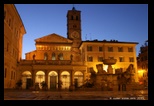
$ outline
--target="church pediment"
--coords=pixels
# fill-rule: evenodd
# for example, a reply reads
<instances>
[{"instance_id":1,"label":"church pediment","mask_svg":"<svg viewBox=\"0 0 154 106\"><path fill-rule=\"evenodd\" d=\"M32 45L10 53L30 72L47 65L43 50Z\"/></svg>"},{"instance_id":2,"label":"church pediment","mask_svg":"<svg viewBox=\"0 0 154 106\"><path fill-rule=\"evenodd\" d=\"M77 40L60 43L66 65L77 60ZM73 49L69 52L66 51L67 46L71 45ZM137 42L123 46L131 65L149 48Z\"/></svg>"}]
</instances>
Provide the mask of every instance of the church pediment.
<instances>
[{"instance_id":1,"label":"church pediment","mask_svg":"<svg viewBox=\"0 0 154 106\"><path fill-rule=\"evenodd\" d=\"M50 34L34 40L36 41L34 42L41 42L54 43L72 43L73 41L61 36L57 34L53 33L54 34Z\"/></svg>"}]
</instances>

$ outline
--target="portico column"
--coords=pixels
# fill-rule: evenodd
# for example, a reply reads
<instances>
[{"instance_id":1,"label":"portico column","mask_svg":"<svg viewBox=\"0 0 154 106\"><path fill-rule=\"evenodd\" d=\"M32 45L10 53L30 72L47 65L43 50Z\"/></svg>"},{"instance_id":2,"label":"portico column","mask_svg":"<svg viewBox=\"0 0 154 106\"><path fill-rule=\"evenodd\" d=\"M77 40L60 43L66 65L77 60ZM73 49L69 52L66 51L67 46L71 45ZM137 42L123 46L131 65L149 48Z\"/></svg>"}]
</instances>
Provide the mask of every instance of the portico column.
<instances>
[{"instance_id":1,"label":"portico column","mask_svg":"<svg viewBox=\"0 0 154 106\"><path fill-rule=\"evenodd\" d=\"M58 89L60 90L61 89L60 82L60 73L61 75L60 70L58 70Z\"/></svg>"},{"instance_id":2,"label":"portico column","mask_svg":"<svg viewBox=\"0 0 154 106\"><path fill-rule=\"evenodd\" d=\"M69 90L72 91L74 90L73 79L73 70L71 70L70 73L70 85Z\"/></svg>"},{"instance_id":3,"label":"portico column","mask_svg":"<svg viewBox=\"0 0 154 106\"><path fill-rule=\"evenodd\" d=\"M45 81L48 86L48 70L45 70Z\"/></svg>"},{"instance_id":4,"label":"portico column","mask_svg":"<svg viewBox=\"0 0 154 106\"><path fill-rule=\"evenodd\" d=\"M35 85L35 76L36 78L35 70L32 70L32 83L34 87Z\"/></svg>"}]
</instances>

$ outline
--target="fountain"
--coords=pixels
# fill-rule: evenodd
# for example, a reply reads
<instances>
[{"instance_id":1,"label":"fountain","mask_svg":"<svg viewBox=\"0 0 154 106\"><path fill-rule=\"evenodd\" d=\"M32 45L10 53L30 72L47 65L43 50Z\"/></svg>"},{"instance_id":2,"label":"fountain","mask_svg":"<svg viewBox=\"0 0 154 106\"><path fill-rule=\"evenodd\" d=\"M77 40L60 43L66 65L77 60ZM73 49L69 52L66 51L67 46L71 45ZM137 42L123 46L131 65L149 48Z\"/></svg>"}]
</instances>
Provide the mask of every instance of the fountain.
<instances>
[{"instance_id":1,"label":"fountain","mask_svg":"<svg viewBox=\"0 0 154 106\"><path fill-rule=\"evenodd\" d=\"M107 72L110 74L113 74L113 69L111 65L114 65L116 63L117 59L104 59L103 62L105 65L109 65L108 66Z\"/></svg>"}]
</instances>

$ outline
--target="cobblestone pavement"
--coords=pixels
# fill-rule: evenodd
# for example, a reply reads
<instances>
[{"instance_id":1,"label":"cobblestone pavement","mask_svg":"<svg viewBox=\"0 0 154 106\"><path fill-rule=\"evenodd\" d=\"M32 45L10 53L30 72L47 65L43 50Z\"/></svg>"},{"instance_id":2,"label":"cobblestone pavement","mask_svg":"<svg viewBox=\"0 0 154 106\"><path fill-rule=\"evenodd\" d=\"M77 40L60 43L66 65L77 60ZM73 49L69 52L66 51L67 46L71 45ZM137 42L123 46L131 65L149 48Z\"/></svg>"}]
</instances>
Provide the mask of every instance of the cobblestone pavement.
<instances>
[{"instance_id":1,"label":"cobblestone pavement","mask_svg":"<svg viewBox=\"0 0 154 106\"><path fill-rule=\"evenodd\" d=\"M71 91L73 92L67 91L37 91L19 90L4 90L4 100L148 100L148 90L144 90L126 91Z\"/></svg>"}]
</instances>

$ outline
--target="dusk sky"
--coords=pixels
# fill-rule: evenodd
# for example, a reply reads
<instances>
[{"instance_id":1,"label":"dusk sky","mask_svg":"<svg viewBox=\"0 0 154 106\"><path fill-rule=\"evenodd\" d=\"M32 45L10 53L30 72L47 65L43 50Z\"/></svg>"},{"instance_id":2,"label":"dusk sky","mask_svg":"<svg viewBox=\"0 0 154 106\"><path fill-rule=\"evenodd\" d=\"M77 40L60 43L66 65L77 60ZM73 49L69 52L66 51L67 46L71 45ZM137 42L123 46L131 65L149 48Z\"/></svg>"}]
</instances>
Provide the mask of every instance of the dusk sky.
<instances>
[{"instance_id":1,"label":"dusk sky","mask_svg":"<svg viewBox=\"0 0 154 106\"><path fill-rule=\"evenodd\" d=\"M81 20L82 36L82 40L94 40L95 39L102 40L106 39L107 40L111 40L111 39L120 41L131 42L136 42L140 43L136 46L136 55L138 55L140 47L144 44L147 39L148 41L148 4L74 4L75 10L80 10L81 12ZM25 27L26 31L26 33L23 38L23 43L22 58L25 59L25 53L30 52L36 49L35 46L35 39L54 33L55 33L64 37L67 38L67 16L66 18L67 11L72 9L73 5L73 4L19 4L15 4L16 7L18 12L19 13ZM86 35L87 35L87 39L86 39Z\"/></svg>"}]
</instances>

